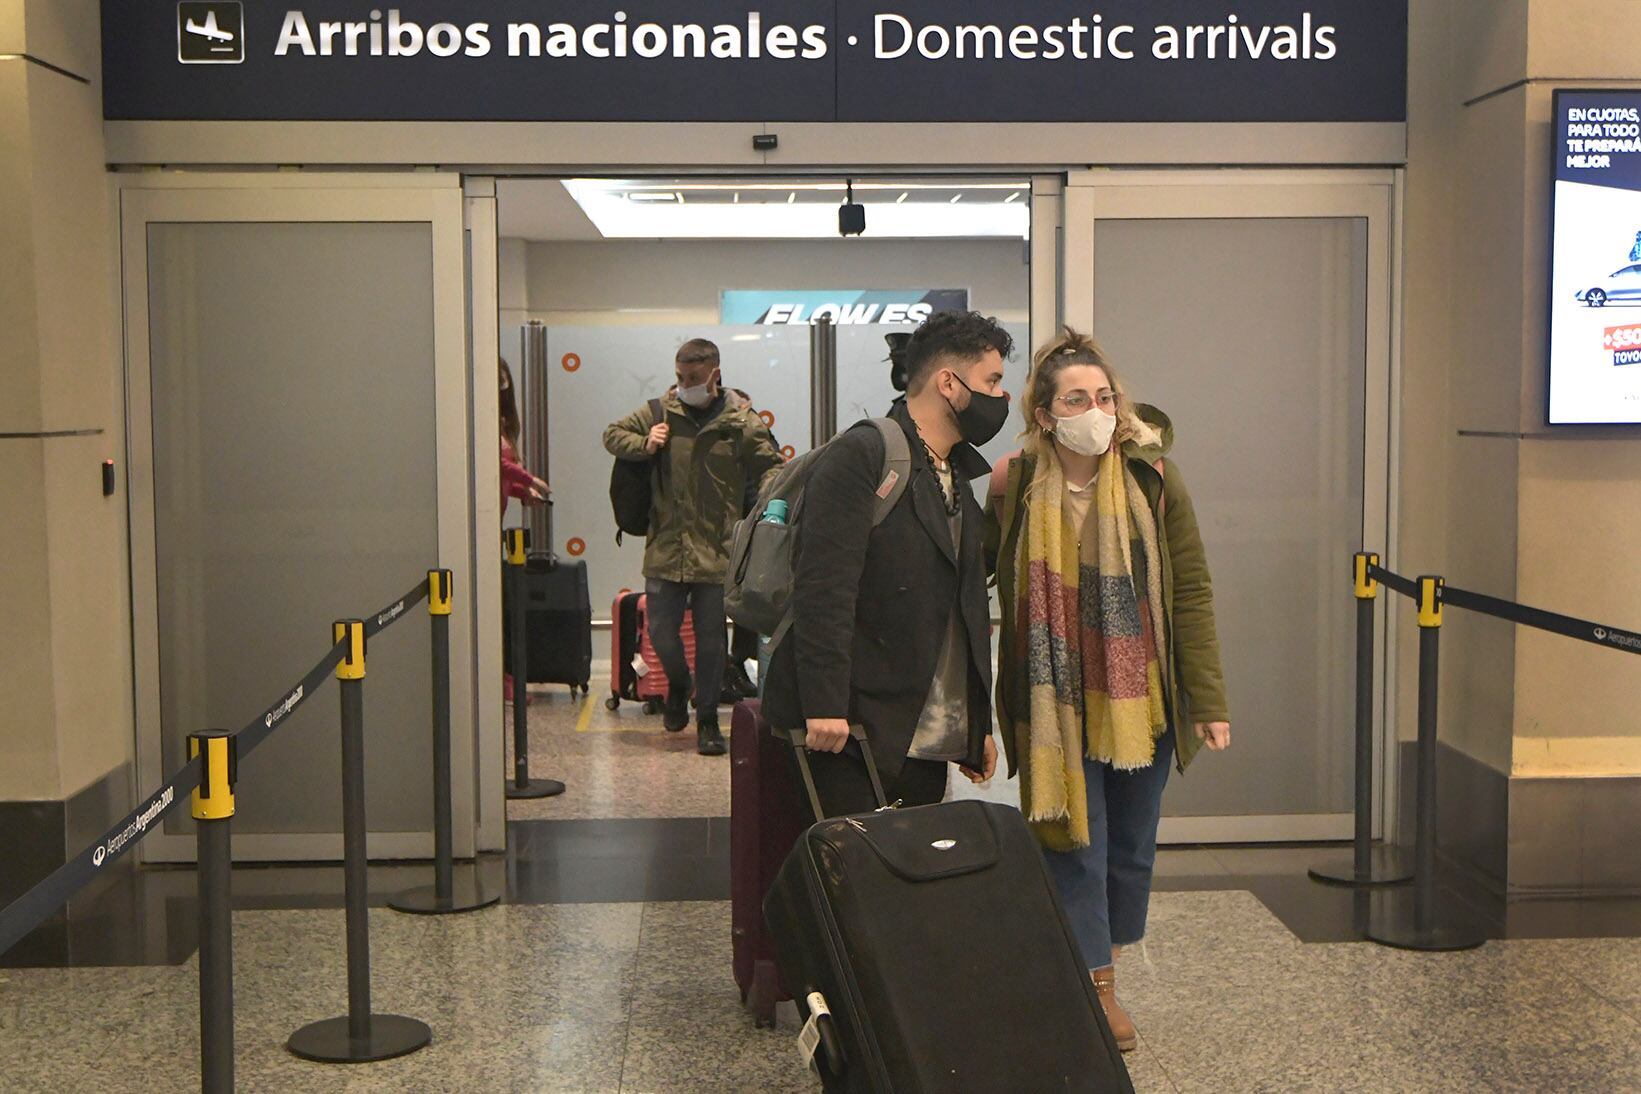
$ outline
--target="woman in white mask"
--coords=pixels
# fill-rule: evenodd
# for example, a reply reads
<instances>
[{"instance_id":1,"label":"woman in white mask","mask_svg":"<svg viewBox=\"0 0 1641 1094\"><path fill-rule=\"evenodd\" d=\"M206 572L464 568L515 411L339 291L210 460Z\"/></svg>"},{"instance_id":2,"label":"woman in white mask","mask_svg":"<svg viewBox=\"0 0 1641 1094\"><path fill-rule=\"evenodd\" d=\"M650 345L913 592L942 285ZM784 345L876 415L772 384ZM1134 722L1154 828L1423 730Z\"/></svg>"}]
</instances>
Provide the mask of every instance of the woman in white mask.
<instances>
[{"instance_id":1,"label":"woman in white mask","mask_svg":"<svg viewBox=\"0 0 1641 1094\"><path fill-rule=\"evenodd\" d=\"M999 722L1010 770L1019 775L1023 811L1037 834L1116 1039L1125 1052L1138 1045L1135 1025L1116 1000L1114 961L1121 948L1144 938L1163 789L1173 766L1182 772L1202 747L1220 751L1230 745L1230 726L1216 634L1210 578L1193 507L1177 467L1167 458L1173 427L1159 410L1130 402L1102 352L1090 338L1070 330L1037 352L1024 398L1025 448L993 470L985 548L996 577L1002 618L997 693Z\"/></svg>"}]
</instances>

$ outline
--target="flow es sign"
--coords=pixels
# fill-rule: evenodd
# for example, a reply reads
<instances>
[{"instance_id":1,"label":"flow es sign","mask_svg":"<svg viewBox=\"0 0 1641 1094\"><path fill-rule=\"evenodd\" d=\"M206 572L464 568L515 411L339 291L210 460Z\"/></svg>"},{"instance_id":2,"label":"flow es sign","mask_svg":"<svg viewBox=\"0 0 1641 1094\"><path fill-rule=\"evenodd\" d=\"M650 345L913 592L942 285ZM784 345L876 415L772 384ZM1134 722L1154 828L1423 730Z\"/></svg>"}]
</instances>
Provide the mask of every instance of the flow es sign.
<instances>
[{"instance_id":1,"label":"flow es sign","mask_svg":"<svg viewBox=\"0 0 1641 1094\"><path fill-rule=\"evenodd\" d=\"M240 64L245 60L243 8L239 0L182 0L177 5L177 23L178 61L184 64Z\"/></svg>"}]
</instances>

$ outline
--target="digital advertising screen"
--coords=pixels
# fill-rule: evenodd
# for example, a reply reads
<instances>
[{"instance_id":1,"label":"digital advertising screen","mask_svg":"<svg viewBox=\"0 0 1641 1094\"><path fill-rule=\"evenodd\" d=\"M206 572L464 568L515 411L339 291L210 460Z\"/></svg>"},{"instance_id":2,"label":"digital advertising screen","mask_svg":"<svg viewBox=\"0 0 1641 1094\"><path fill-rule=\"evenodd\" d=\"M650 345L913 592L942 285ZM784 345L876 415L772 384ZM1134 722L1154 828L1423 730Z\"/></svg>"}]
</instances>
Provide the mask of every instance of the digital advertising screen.
<instances>
[{"instance_id":1,"label":"digital advertising screen","mask_svg":"<svg viewBox=\"0 0 1641 1094\"><path fill-rule=\"evenodd\" d=\"M1551 425L1641 424L1641 91L1559 91L1554 100L1555 171L1553 188L1548 420Z\"/></svg>"}]
</instances>

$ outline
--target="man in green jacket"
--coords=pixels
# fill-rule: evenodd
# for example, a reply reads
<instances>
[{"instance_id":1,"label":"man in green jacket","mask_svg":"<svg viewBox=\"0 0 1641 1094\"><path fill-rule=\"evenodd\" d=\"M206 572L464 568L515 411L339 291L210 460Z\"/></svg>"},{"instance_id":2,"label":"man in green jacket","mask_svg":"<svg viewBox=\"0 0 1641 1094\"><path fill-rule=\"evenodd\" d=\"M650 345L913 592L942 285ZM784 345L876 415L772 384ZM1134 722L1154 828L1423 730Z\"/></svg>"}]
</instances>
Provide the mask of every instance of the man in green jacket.
<instances>
[{"instance_id":1,"label":"man in green jacket","mask_svg":"<svg viewBox=\"0 0 1641 1094\"><path fill-rule=\"evenodd\" d=\"M649 637L666 672L669 687L663 723L668 732L686 728L691 680L680 632L686 606L692 610L696 643L697 750L704 755L722 755L726 751L716 715L726 661L724 590L730 543L750 484L759 484L783 463L769 430L743 394L722 387L719 348L703 338L681 345L676 357L677 387L661 400L662 420L656 421L648 404L605 429L604 446L618 459L655 462L655 474L644 566Z\"/></svg>"}]
</instances>

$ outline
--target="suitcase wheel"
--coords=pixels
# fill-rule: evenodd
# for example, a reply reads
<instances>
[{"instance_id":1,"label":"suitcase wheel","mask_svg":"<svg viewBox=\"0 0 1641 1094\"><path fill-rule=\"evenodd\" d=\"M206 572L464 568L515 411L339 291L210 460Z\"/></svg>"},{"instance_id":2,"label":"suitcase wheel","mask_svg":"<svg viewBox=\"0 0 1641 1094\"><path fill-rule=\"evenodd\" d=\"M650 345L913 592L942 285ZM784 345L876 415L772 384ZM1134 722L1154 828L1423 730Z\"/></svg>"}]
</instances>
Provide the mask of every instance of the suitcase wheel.
<instances>
[{"instance_id":1,"label":"suitcase wheel","mask_svg":"<svg viewBox=\"0 0 1641 1094\"><path fill-rule=\"evenodd\" d=\"M644 701L642 708L643 712L647 715L655 715L660 713L663 707L657 700L649 699Z\"/></svg>"},{"instance_id":2,"label":"suitcase wheel","mask_svg":"<svg viewBox=\"0 0 1641 1094\"><path fill-rule=\"evenodd\" d=\"M606 698L604 704L606 709L610 711L615 711L620 707L621 701L618 696L612 695Z\"/></svg>"}]
</instances>

